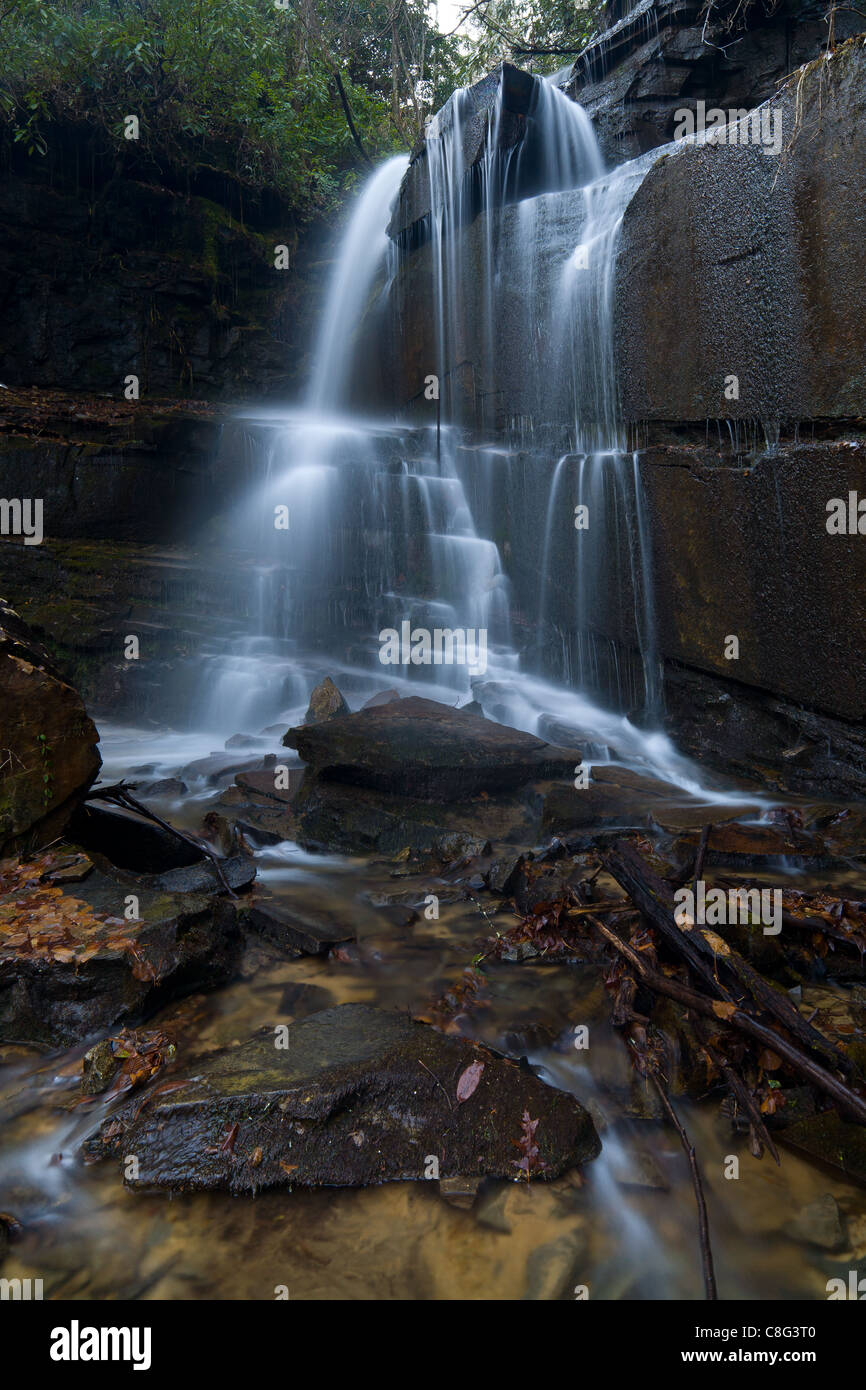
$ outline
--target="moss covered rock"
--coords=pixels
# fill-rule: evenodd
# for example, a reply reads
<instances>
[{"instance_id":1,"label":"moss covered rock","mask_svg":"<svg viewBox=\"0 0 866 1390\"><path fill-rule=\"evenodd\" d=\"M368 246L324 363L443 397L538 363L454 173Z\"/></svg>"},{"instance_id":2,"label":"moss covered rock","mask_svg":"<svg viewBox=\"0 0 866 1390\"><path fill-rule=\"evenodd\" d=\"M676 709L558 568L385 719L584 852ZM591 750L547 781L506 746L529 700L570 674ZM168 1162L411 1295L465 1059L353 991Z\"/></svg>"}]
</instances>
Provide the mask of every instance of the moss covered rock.
<instances>
[{"instance_id":1,"label":"moss covered rock","mask_svg":"<svg viewBox=\"0 0 866 1390\"><path fill-rule=\"evenodd\" d=\"M98 735L76 691L65 682L49 656L15 612L0 599L0 855L22 848L34 849L58 837L79 800L92 783L102 763L97 750Z\"/></svg>"}]
</instances>

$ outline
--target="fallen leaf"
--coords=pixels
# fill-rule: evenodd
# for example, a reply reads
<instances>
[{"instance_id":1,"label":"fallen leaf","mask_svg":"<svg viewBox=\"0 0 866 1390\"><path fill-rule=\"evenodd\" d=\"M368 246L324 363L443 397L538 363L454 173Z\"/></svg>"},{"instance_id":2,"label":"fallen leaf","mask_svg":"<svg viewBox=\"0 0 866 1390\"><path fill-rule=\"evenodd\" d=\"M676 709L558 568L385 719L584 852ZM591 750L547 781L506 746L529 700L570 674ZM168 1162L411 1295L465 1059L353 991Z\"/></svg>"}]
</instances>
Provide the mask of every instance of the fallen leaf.
<instances>
[{"instance_id":1,"label":"fallen leaf","mask_svg":"<svg viewBox=\"0 0 866 1390\"><path fill-rule=\"evenodd\" d=\"M484 1063L476 1060L465 1069L458 1080L456 1093L458 1101L462 1102L468 1100L475 1091L478 1085L484 1069Z\"/></svg>"}]
</instances>

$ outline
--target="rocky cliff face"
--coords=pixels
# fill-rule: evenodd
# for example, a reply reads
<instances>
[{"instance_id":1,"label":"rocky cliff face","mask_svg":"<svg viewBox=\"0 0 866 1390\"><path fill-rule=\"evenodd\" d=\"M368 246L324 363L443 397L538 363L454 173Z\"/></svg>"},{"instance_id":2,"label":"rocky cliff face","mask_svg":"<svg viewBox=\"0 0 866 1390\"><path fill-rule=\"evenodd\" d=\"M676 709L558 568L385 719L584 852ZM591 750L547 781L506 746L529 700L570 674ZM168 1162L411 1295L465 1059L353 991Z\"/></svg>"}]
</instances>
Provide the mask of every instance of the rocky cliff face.
<instances>
[{"instance_id":1,"label":"rocky cliff face","mask_svg":"<svg viewBox=\"0 0 866 1390\"><path fill-rule=\"evenodd\" d=\"M166 703L168 681L203 636L229 617L244 620L245 590L241 571L249 556L226 560L232 549L231 527L219 532L218 516L228 513L250 482L254 465L241 424L226 428L233 411L201 401L144 400L135 403L32 389L0 392L0 472L4 497L41 496L43 540L29 545L21 536L0 536L0 587L92 709L125 711L135 718L160 708L166 718L181 713ZM145 661L124 659L125 638L138 633L144 644ZM186 698L180 682L177 700Z\"/></svg>"},{"instance_id":2,"label":"rocky cliff face","mask_svg":"<svg viewBox=\"0 0 866 1390\"><path fill-rule=\"evenodd\" d=\"M612 2L606 8L608 26L595 37L575 63L566 89L591 115L607 162L614 165L675 139L677 110L704 102L708 108L750 110L773 97L780 82L795 69L817 57L829 41L825 6L805 0L761 0L745 5L724 1L708 6L700 0L639 0L633 7ZM850 37L863 26L854 13L842 11L834 18L835 39Z\"/></svg>"},{"instance_id":3,"label":"rocky cliff face","mask_svg":"<svg viewBox=\"0 0 866 1390\"><path fill-rule=\"evenodd\" d=\"M6 152L0 195L0 380L10 385L51 387L121 396L127 374L135 374L144 393L217 398L260 397L290 385L306 364L306 291L317 279L309 251L290 209L271 196L257 195L220 171L204 169L182 175L171 169L128 167L90 129L56 129L48 155L27 157L16 145ZM289 269L275 269L276 245L288 247Z\"/></svg>"},{"instance_id":4,"label":"rocky cliff face","mask_svg":"<svg viewBox=\"0 0 866 1390\"><path fill-rule=\"evenodd\" d=\"M625 212L617 266L617 354L623 413L627 421L746 419L783 422L856 419L866 412L866 364L863 354L866 288L863 264L866 196L866 50L859 38L792 75L769 108L781 135L778 155L756 143L683 143L657 161ZM736 376L736 391L726 389L726 378Z\"/></svg>"}]
</instances>

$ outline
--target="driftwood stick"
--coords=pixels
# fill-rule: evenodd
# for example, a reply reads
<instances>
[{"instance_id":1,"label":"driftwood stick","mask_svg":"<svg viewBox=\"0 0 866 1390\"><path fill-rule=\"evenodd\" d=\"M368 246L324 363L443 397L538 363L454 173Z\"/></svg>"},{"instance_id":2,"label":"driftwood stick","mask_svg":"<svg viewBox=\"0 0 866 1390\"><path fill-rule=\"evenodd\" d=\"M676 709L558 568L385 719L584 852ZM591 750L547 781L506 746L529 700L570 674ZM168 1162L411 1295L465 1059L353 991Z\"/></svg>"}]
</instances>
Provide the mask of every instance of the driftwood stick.
<instances>
[{"instance_id":1,"label":"driftwood stick","mask_svg":"<svg viewBox=\"0 0 866 1390\"><path fill-rule=\"evenodd\" d=\"M655 1068L650 1068L647 1073L654 1085L664 1108L672 1124L676 1130L688 1159L698 1214L700 1246L706 1299L710 1301L717 1300L718 1296L710 1241L708 1217L703 1187L694 1147L681 1123L659 1078Z\"/></svg>"},{"instance_id":2,"label":"driftwood stick","mask_svg":"<svg viewBox=\"0 0 866 1390\"><path fill-rule=\"evenodd\" d=\"M636 967L648 987L719 1023L733 1027L755 1039L782 1057L795 1069L861 1124L866 1124L866 1103L835 1076L798 1049L783 1036L734 1005L726 1005L712 1000L692 989L649 968L637 953L598 919L588 918L589 922L623 955Z\"/></svg>"},{"instance_id":3,"label":"driftwood stick","mask_svg":"<svg viewBox=\"0 0 866 1390\"><path fill-rule=\"evenodd\" d=\"M713 826L710 822L702 828L695 860L693 876L693 892L696 899L698 890L697 885L702 875L704 863Z\"/></svg>"},{"instance_id":4,"label":"driftwood stick","mask_svg":"<svg viewBox=\"0 0 866 1390\"><path fill-rule=\"evenodd\" d=\"M723 953L715 951L698 925L687 931L677 926L674 919L674 897L668 884L658 877L635 846L626 841L619 841L606 858L609 870L664 939L710 987L728 1001L735 999L734 984L723 984L726 975L732 975L739 988L738 1008L744 1007L743 991L750 995L757 1005L772 1015L804 1046L817 1052L830 1064L850 1074L852 1066L845 1054L805 1020L788 998L763 979L743 957L725 941Z\"/></svg>"},{"instance_id":5,"label":"driftwood stick","mask_svg":"<svg viewBox=\"0 0 866 1390\"><path fill-rule=\"evenodd\" d=\"M209 845L198 838L180 830L166 821L135 798L122 782L105 788L94 788L86 799L114 802L131 810L152 821L179 840L198 850L211 861L220 882L227 894L234 898L238 896L228 883L218 857Z\"/></svg>"},{"instance_id":6,"label":"driftwood stick","mask_svg":"<svg viewBox=\"0 0 866 1390\"><path fill-rule=\"evenodd\" d=\"M649 920L672 949L685 960L695 974L702 978L713 992L730 1001L732 996L719 979L717 957L699 932L685 932L674 921L674 899L668 884L656 875L635 846L627 840L617 841L604 858L605 866L639 909Z\"/></svg>"},{"instance_id":7,"label":"driftwood stick","mask_svg":"<svg viewBox=\"0 0 866 1390\"><path fill-rule=\"evenodd\" d=\"M769 1133L756 1103L748 1087L737 1071L721 1055L706 1036L706 1029L703 1025L698 1031L712 1060L719 1069L725 1080L731 1093L741 1108L747 1115L757 1135L759 1143L768 1150L779 1167L781 1162L778 1151Z\"/></svg>"}]
</instances>

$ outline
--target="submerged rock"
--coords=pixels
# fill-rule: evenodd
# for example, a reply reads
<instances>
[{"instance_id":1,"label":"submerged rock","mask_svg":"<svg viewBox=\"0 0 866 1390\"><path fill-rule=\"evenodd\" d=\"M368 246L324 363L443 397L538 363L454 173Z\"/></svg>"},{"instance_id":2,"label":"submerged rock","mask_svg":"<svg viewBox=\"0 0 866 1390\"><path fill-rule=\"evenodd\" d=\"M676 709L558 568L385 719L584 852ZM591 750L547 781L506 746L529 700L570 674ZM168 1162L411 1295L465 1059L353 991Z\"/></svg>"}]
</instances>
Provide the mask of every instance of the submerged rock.
<instances>
[{"instance_id":1,"label":"submerged rock","mask_svg":"<svg viewBox=\"0 0 866 1390\"><path fill-rule=\"evenodd\" d=\"M830 1193L826 1193L802 1209L786 1226L786 1233L793 1238L830 1251L840 1250L846 1246L846 1235L842 1214L835 1198Z\"/></svg>"},{"instance_id":2,"label":"submerged rock","mask_svg":"<svg viewBox=\"0 0 866 1390\"><path fill-rule=\"evenodd\" d=\"M0 855L24 849L30 852L55 839L63 830L79 800L92 783L102 763L97 751L98 735L76 691L66 683L47 652L15 612L0 599Z\"/></svg>"},{"instance_id":3,"label":"submerged rock","mask_svg":"<svg viewBox=\"0 0 866 1390\"><path fill-rule=\"evenodd\" d=\"M288 904L260 900L251 908L248 921L251 928L289 954L325 954L331 947L356 940L356 932L354 926L345 926L335 922L331 914L309 905Z\"/></svg>"},{"instance_id":4,"label":"submerged rock","mask_svg":"<svg viewBox=\"0 0 866 1390\"><path fill-rule=\"evenodd\" d=\"M572 774L579 752L554 747L535 737L437 702L413 697L329 720L326 724L290 729L283 738L320 777L418 799L462 798L519 787L534 779Z\"/></svg>"},{"instance_id":5,"label":"submerged rock","mask_svg":"<svg viewBox=\"0 0 866 1390\"><path fill-rule=\"evenodd\" d=\"M538 1173L548 1179L597 1156L601 1146L589 1115L572 1096L548 1087L532 1074L462 1039L445 1036L401 1013L384 1011L361 1004L347 1004L320 1012L288 1027L282 1048L270 1031L209 1060L184 1087L120 1109L87 1146L89 1156L136 1154L139 1174L128 1185L139 1188L254 1190L275 1185L358 1186L392 1181L481 1176L514 1177L525 1111L538 1123L535 1138L544 1167ZM467 1067L483 1062L473 1089L465 1083Z\"/></svg>"},{"instance_id":6,"label":"submerged rock","mask_svg":"<svg viewBox=\"0 0 866 1390\"><path fill-rule=\"evenodd\" d=\"M809 1116L787 1125L779 1131L778 1137L781 1143L792 1147L820 1162L828 1164L840 1170L855 1181L866 1182L866 1128L853 1122L842 1120L834 1109L817 1115Z\"/></svg>"}]
</instances>

